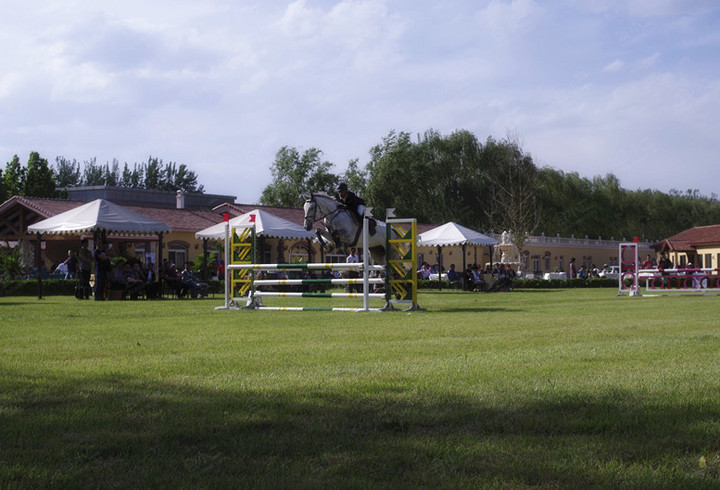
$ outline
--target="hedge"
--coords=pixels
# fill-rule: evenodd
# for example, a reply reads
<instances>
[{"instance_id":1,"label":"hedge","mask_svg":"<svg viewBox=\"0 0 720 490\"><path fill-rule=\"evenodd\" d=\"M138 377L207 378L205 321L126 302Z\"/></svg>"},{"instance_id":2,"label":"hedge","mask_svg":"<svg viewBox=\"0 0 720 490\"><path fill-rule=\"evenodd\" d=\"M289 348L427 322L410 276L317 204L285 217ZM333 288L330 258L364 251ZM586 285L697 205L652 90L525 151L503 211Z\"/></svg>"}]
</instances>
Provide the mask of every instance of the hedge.
<instances>
[{"instance_id":1,"label":"hedge","mask_svg":"<svg viewBox=\"0 0 720 490\"><path fill-rule=\"evenodd\" d=\"M37 284L37 279L29 280L4 280L0 281L0 297L5 296L37 296L38 289ZM59 296L66 295L73 296L77 285L77 280L55 279L42 280L42 296ZM224 281L214 280L208 281L210 293L217 294L224 293Z\"/></svg>"}]
</instances>

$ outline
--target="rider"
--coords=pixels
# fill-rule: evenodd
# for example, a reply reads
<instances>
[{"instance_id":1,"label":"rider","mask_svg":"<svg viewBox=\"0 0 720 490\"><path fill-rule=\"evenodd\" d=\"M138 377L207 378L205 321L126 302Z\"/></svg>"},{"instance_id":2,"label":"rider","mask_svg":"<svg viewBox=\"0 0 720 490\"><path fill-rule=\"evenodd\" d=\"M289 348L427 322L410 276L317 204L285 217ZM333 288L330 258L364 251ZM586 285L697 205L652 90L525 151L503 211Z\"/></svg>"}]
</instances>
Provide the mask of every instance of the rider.
<instances>
[{"instance_id":1,"label":"rider","mask_svg":"<svg viewBox=\"0 0 720 490\"><path fill-rule=\"evenodd\" d=\"M354 193L348 190L347 184L344 182L340 182L336 189L336 193L334 197L336 201L346 206L347 208L356 219L359 224L361 224L365 209L365 201ZM370 225L369 230L371 235L374 235L376 223L374 219L370 219Z\"/></svg>"}]
</instances>

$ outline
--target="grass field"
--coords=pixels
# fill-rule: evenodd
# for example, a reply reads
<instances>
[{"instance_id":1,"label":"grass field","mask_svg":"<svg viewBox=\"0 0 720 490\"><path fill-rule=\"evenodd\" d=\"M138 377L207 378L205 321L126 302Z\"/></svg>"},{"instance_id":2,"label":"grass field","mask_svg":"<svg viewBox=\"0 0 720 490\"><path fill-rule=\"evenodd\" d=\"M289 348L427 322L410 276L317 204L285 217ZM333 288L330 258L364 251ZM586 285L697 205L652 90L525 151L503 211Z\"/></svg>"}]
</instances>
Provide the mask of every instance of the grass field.
<instances>
[{"instance_id":1,"label":"grass field","mask_svg":"<svg viewBox=\"0 0 720 490\"><path fill-rule=\"evenodd\" d=\"M0 298L0 488L82 487L369 488L529 487L552 488L720 488L720 297L617 297L612 289L572 289L486 294L455 292L421 292L418 302L429 311L380 313L215 311L221 300L81 303L73 298Z\"/></svg>"}]
</instances>

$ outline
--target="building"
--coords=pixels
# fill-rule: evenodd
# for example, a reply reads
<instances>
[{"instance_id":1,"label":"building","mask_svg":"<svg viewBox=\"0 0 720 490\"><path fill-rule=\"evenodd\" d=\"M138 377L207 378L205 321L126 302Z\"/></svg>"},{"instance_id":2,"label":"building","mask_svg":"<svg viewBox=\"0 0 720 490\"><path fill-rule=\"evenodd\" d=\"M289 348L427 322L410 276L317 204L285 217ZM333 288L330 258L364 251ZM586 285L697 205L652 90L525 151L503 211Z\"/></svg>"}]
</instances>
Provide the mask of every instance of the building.
<instances>
[{"instance_id":1,"label":"building","mask_svg":"<svg viewBox=\"0 0 720 490\"><path fill-rule=\"evenodd\" d=\"M692 228L658 242L650 246L658 253L664 253L671 260L675 267L683 268L690 264L694 267L701 268L720 268L720 225L711 225Z\"/></svg>"},{"instance_id":2,"label":"building","mask_svg":"<svg viewBox=\"0 0 720 490\"><path fill-rule=\"evenodd\" d=\"M162 251L158 250L159 241L157 236L133 237L109 235L109 240L115 254L161 263L164 258L179 264L193 260L202 253L223 249L221 241L195 239L195 233L222 221L224 213L237 216L255 209L260 209L302 226L304 220L303 209L237 204L233 196L97 186L69 188L67 200L34 198L16 196L0 205L0 242L14 244L21 240L29 251L37 238L27 232L27 226L96 199L102 198L168 225L173 231L162 238ZM621 241L605 239L548 237L543 235L527 237L522 255L510 260L514 267L524 272L546 273L567 270L569 260L575 256L577 265L599 266L618 263L618 246ZM259 241L256 260L265 263L278 263L296 261L345 261L345 254L341 251L326 254L317 243L307 240L286 241L279 239L264 239ZM463 262L463 248L459 246L439 249L435 247L418 247L418 262L439 263L447 269L454 262L458 268L464 263L483 265L501 260L499 250L478 246L466 247ZM67 250L79 248L81 236L49 235L41 237L41 257L47 270L67 256ZM720 238L714 241L717 250L704 252L710 254L715 253L715 265L720 251ZM418 235L436 225L417 224ZM643 256L651 251L647 243L640 243L640 252ZM687 260L687 252L681 252L677 260Z\"/></svg>"}]
</instances>

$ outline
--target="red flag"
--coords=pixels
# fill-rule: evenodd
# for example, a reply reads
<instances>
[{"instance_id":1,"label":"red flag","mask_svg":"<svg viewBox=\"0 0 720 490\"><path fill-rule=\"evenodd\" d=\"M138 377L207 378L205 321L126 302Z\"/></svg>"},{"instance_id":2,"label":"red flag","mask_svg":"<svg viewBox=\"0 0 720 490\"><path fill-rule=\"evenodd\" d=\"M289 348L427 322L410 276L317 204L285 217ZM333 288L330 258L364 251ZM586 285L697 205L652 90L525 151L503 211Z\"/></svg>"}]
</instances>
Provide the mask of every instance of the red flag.
<instances>
[{"instance_id":1,"label":"red flag","mask_svg":"<svg viewBox=\"0 0 720 490\"><path fill-rule=\"evenodd\" d=\"M256 214L255 216L255 214L251 214L249 217L249 222L251 223L255 223Z\"/></svg>"},{"instance_id":2,"label":"red flag","mask_svg":"<svg viewBox=\"0 0 720 490\"><path fill-rule=\"evenodd\" d=\"M229 213L222 213L223 218L223 222L228 222L229 220Z\"/></svg>"}]
</instances>

